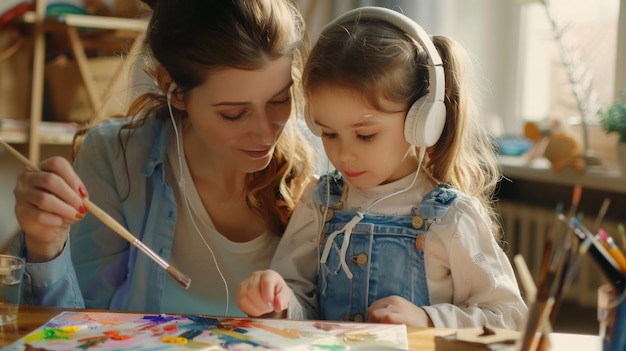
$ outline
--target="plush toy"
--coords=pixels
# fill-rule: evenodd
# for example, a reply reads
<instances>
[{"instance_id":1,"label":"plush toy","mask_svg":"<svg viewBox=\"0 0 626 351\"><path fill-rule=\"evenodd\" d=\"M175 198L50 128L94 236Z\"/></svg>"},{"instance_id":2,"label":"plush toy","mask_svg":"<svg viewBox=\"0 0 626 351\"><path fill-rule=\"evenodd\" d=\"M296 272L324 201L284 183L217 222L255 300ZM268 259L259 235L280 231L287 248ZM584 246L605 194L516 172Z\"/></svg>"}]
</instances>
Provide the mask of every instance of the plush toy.
<instances>
[{"instance_id":1,"label":"plush toy","mask_svg":"<svg viewBox=\"0 0 626 351\"><path fill-rule=\"evenodd\" d=\"M570 166L576 172L583 172L585 168L585 160L579 142L572 137L571 133L565 130L558 121L550 121L543 124L532 122L527 122L524 127L524 135L534 143L527 155L527 164L535 158L542 156L549 160L553 171L557 172L567 166Z\"/></svg>"}]
</instances>

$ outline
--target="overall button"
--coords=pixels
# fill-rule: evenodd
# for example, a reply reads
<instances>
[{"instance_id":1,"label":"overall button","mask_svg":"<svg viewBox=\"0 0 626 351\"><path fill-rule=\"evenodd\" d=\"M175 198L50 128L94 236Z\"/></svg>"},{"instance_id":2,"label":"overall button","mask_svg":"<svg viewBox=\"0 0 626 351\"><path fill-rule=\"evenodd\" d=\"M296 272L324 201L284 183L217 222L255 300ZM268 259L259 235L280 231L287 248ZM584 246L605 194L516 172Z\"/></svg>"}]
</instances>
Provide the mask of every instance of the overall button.
<instances>
[{"instance_id":1,"label":"overall button","mask_svg":"<svg viewBox=\"0 0 626 351\"><path fill-rule=\"evenodd\" d=\"M326 235L326 226L324 226L319 236L319 243L320 247L324 243Z\"/></svg>"},{"instance_id":2,"label":"overall button","mask_svg":"<svg viewBox=\"0 0 626 351\"><path fill-rule=\"evenodd\" d=\"M368 256L364 253L360 253L360 254L351 257L352 261L356 263L357 265L361 266L366 264L368 260Z\"/></svg>"},{"instance_id":3,"label":"overall button","mask_svg":"<svg viewBox=\"0 0 626 351\"><path fill-rule=\"evenodd\" d=\"M329 221L333 218L334 214L334 210L331 208L329 208L326 214L326 216L325 221Z\"/></svg>"},{"instance_id":4,"label":"overall button","mask_svg":"<svg viewBox=\"0 0 626 351\"><path fill-rule=\"evenodd\" d=\"M418 229L422 228L424 224L424 220L421 216L417 215L416 215L412 217L411 224L414 229Z\"/></svg>"},{"instance_id":5,"label":"overall button","mask_svg":"<svg viewBox=\"0 0 626 351\"><path fill-rule=\"evenodd\" d=\"M364 320L363 315L361 314L355 314L353 318L353 321L356 322L363 322Z\"/></svg>"}]
</instances>

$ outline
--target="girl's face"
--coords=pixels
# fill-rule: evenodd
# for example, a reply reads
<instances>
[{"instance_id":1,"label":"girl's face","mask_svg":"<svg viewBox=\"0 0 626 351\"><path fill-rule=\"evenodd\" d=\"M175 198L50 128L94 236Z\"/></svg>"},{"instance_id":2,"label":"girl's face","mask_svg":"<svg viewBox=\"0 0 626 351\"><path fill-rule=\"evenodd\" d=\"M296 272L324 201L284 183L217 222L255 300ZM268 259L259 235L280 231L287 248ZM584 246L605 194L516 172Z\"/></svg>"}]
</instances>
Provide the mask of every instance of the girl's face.
<instances>
[{"instance_id":1,"label":"girl's face","mask_svg":"<svg viewBox=\"0 0 626 351\"><path fill-rule=\"evenodd\" d=\"M314 90L309 96L308 105L308 112L314 123L320 126L322 140L326 153L330 161L347 179L351 184L359 188L368 188L394 181L404 177L415 171L417 167L417 158L414 147L405 141L403 130L406 112L406 107L402 104L385 102L384 108L395 112L384 112L372 108L359 93L348 89L335 87L331 85L322 85Z\"/></svg>"},{"instance_id":2,"label":"girl's face","mask_svg":"<svg viewBox=\"0 0 626 351\"><path fill-rule=\"evenodd\" d=\"M185 108L193 126L192 133L200 142L200 146L207 149L207 160L215 160L220 164L249 173L261 170L267 167L271 160L278 139L291 114L291 90L292 83L291 73L292 61L290 57L284 57L268 63L265 67L255 70L246 70L231 68L224 68L211 73L203 84L189 91L185 99Z\"/></svg>"}]
</instances>

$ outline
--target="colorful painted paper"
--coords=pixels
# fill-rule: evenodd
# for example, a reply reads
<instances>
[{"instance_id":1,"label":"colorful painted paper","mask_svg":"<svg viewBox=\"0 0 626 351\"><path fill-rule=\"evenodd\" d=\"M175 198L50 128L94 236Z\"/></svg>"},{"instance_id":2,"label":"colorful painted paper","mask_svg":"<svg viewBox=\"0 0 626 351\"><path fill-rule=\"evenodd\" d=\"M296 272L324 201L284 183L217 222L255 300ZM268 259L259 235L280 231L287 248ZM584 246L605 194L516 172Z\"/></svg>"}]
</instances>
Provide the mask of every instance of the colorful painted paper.
<instances>
[{"instance_id":1,"label":"colorful painted paper","mask_svg":"<svg viewBox=\"0 0 626 351\"><path fill-rule=\"evenodd\" d=\"M148 314L101 312L63 312L29 334L8 347L7 351L81 350L86 351L121 350L292 350L332 351L353 350L363 347L372 348L394 348L400 350L408 350L406 327L402 325L362 323L346 323L326 321L299 321L280 319L262 319L215 317L165 314Z\"/></svg>"}]
</instances>

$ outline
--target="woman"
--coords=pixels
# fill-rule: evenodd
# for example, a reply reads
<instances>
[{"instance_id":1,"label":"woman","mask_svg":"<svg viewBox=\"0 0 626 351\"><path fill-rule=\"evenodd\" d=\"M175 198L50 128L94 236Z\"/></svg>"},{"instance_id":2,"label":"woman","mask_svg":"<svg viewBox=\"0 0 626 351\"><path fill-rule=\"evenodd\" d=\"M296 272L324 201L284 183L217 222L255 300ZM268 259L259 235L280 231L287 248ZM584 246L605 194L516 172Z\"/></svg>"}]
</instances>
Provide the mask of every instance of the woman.
<instances>
[{"instance_id":1,"label":"woman","mask_svg":"<svg viewBox=\"0 0 626 351\"><path fill-rule=\"evenodd\" d=\"M242 315L233 302L236 285L253 271L268 266L275 248L299 197L312 176L313 164L306 141L298 131L294 117L296 90L303 58L304 23L297 9L289 0L253 1L158 0L146 1L153 11L146 36L145 55L159 89L139 97L131 106L128 117L98 123L85 133L72 167L64 158L54 157L40 163L41 172L23 171L15 188L16 203L15 212L23 232L13 241L11 251L28 259L23 302L30 304L142 311ZM165 260L191 278L191 287L185 290L152 260L86 212L81 200L87 196Z\"/></svg>"}]
</instances>

